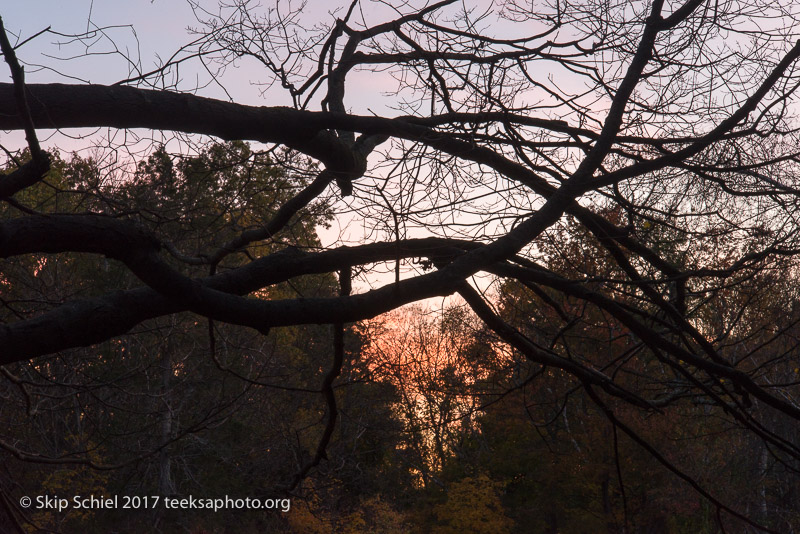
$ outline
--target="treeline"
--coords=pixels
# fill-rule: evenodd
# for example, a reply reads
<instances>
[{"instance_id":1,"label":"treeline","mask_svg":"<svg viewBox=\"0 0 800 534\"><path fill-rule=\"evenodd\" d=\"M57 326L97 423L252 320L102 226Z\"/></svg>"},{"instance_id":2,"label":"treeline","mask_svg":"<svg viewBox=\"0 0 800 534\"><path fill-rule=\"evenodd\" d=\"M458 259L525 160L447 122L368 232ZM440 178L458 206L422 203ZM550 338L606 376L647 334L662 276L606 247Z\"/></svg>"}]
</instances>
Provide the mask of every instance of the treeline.
<instances>
[{"instance_id":1,"label":"treeline","mask_svg":"<svg viewBox=\"0 0 800 534\"><path fill-rule=\"evenodd\" d=\"M154 318L115 340L5 367L0 382L0 489L3 501L0 523L27 532L153 532L540 533L698 533L754 531L737 514L784 533L800 527L798 487L790 481L800 466L773 443L796 447L800 441L795 424L764 420L758 401L749 398L749 420L735 418L726 404L736 402L723 381L697 384L692 374L670 365L619 321L589 303L530 283L508 282L490 288L497 313L533 346L596 370L644 402L646 408L602 395L602 387L558 369L534 363L508 346L457 302L437 311L416 307L345 327L342 366L334 363L334 326L295 326L261 333L183 314ZM22 210L64 214L88 212L132 220L156 234L175 269L195 278L218 273L276 251L313 250L320 246L316 228L329 222L330 210L324 199L306 208L278 233L224 256L209 269L207 258L192 259L203 242L223 249L244 231L262 229L284 203L309 182L309 165L291 153L258 153L242 142L229 142L177 158L159 149L129 172L90 158L53 156L53 166L45 180L0 207L0 218L11 219ZM798 315L796 279L791 273L762 272L710 288L663 283L663 294L685 308L700 333L723 344L725 356L767 382L791 391L800 378L796 344ZM0 321L7 323L45 313L54 301L97 296L141 284L114 260L86 254L22 255L0 261ZM543 266L562 277L564 285L580 280L620 304L643 302L636 286L623 283L617 265L597 240L566 219L537 243ZM123 509L88 510L20 508L21 496L128 496L292 498L291 511ZM717 257L721 271L726 268L725 250L742 244L721 241L715 250L697 249L676 220L673 233L640 221L629 221L644 243L679 265ZM296 277L251 296L272 299L337 295L341 280L327 274ZM655 309L645 320L656 330L664 320ZM764 427L784 429L765 446ZM324 384L332 385L335 404L325 397ZM612 206L606 214L612 220L620 215Z\"/></svg>"}]
</instances>

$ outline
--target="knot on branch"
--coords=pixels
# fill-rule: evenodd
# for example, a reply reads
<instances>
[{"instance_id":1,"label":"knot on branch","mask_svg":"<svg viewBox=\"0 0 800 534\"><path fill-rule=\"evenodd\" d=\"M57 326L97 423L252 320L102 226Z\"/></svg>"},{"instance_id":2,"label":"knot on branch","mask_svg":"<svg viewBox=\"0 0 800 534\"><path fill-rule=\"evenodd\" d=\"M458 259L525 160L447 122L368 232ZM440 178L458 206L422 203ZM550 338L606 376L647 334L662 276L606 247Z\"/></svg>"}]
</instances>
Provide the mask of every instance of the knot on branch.
<instances>
[{"instance_id":1,"label":"knot on branch","mask_svg":"<svg viewBox=\"0 0 800 534\"><path fill-rule=\"evenodd\" d=\"M388 139L387 135L362 135L354 142L349 150L340 152L340 158L326 162L327 169L334 175L337 185L340 189L342 196L351 196L353 192L352 181L364 175L367 169L367 158L374 148Z\"/></svg>"}]
</instances>

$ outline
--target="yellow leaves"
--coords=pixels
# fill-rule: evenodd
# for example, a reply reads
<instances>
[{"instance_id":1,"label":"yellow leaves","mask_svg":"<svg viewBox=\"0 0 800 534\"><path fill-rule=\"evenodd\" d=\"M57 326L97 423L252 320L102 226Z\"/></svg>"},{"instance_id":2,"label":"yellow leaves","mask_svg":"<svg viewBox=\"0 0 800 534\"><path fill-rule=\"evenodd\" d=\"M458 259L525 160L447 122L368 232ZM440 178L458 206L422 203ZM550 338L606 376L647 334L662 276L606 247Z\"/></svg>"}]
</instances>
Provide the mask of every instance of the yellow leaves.
<instances>
[{"instance_id":1,"label":"yellow leaves","mask_svg":"<svg viewBox=\"0 0 800 534\"><path fill-rule=\"evenodd\" d=\"M404 534L409 531L409 526L406 521L406 515L396 510L388 503L382 500L380 495L365 499L360 505L369 522L371 528L363 532L374 532L382 534Z\"/></svg>"},{"instance_id":2,"label":"yellow leaves","mask_svg":"<svg viewBox=\"0 0 800 534\"><path fill-rule=\"evenodd\" d=\"M324 514L320 514L319 505L319 499L315 494L308 500L300 501L295 499L288 515L288 521L291 528L292 532L301 532L311 534L325 534L331 531L329 521L326 520Z\"/></svg>"},{"instance_id":3,"label":"yellow leaves","mask_svg":"<svg viewBox=\"0 0 800 534\"><path fill-rule=\"evenodd\" d=\"M99 496L105 494L109 476L108 472L95 470L83 465L75 465L54 471L46 478L41 487L41 494L71 499L76 495L92 495ZM41 526L57 526L61 522L58 517L59 512L51 509L44 509L34 514L33 518L35 523ZM80 524L85 524L91 520L95 512L91 509L77 509L70 506L65 513L68 521ZM94 443L86 442L75 436L69 436L68 441L75 444L79 448L83 448L90 451L87 455L88 459L96 463L103 463L102 458L94 448Z\"/></svg>"},{"instance_id":4,"label":"yellow leaves","mask_svg":"<svg viewBox=\"0 0 800 534\"><path fill-rule=\"evenodd\" d=\"M348 513L343 514L323 509L320 505L320 499L316 493L312 493L311 497L302 501L295 500L288 517L289 524L293 532L299 532L311 534L327 534L331 532L342 534L404 534L410 531L410 527L404 514L396 510L379 495L363 499L357 508Z\"/></svg>"},{"instance_id":5,"label":"yellow leaves","mask_svg":"<svg viewBox=\"0 0 800 534\"><path fill-rule=\"evenodd\" d=\"M500 534L506 532L510 532L513 526L513 521L506 516L498 494L501 487L500 483L492 481L487 475L480 475L475 478L469 477L454 483L450 486L446 502L436 506L434 512L440 524L434 531L437 534L462 534L468 532L472 534Z\"/></svg>"}]
</instances>

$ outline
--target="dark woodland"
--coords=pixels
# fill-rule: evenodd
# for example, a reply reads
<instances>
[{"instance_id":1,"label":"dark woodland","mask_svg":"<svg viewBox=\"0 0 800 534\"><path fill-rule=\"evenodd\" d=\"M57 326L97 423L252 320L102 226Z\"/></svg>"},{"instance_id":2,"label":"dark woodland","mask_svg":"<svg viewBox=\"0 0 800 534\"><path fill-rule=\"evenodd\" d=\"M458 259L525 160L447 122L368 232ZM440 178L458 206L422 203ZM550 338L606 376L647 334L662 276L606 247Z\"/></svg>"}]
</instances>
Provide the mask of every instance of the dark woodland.
<instances>
[{"instance_id":1,"label":"dark woodland","mask_svg":"<svg viewBox=\"0 0 800 534\"><path fill-rule=\"evenodd\" d=\"M657 534L800 533L800 3L759 0L556 0L438 1L355 0L338 5L225 0L217 4L189 1L194 14L182 49L166 50L154 69L119 48L112 56L130 71L125 79L88 83L69 77L71 61L59 63L60 83L41 83L28 51L33 44L78 45L90 59L105 28L68 35L42 12L40 33L18 33L14 20L1 19L0 40L6 71L0 90L0 382L0 532L323 533L426 533ZM37 495L71 499L77 495L159 497L159 506L88 508L39 506ZM286 509L169 509L164 498L272 499ZM219 97L231 72L240 71L265 90L257 106ZM182 73L191 66L204 73L204 83ZM25 147L9 139L24 132Z\"/></svg>"}]
</instances>

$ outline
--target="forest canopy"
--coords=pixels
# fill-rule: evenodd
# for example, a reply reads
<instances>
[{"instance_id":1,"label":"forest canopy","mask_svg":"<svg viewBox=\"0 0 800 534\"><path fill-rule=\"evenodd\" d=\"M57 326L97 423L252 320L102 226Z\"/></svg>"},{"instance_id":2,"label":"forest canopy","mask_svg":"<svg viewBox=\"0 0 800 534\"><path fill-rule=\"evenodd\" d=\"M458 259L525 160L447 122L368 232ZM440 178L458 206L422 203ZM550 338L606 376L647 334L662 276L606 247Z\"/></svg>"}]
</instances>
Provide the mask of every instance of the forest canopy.
<instances>
[{"instance_id":1,"label":"forest canopy","mask_svg":"<svg viewBox=\"0 0 800 534\"><path fill-rule=\"evenodd\" d=\"M17 33L14 19L1 19L0 46L10 76L0 84L0 139L5 157L0 183L0 521L21 532L87 531L227 532L234 520L237 532L792 532L799 529L800 405L798 258L800 251L800 137L797 113L800 57L800 6L766 1L426 1L358 0L336 5L192 0L185 45L145 61L114 41L113 27L60 28L43 13L41 32ZM23 504L25 496L78 494L290 498L291 510L235 510L193 515L156 507L135 515L125 510L56 510ZM69 73L76 60L117 60L127 75L98 74L91 83ZM49 52L76 45L82 53L42 67L30 49L49 41ZM258 102L235 99L242 75L260 92Z\"/></svg>"}]
</instances>

